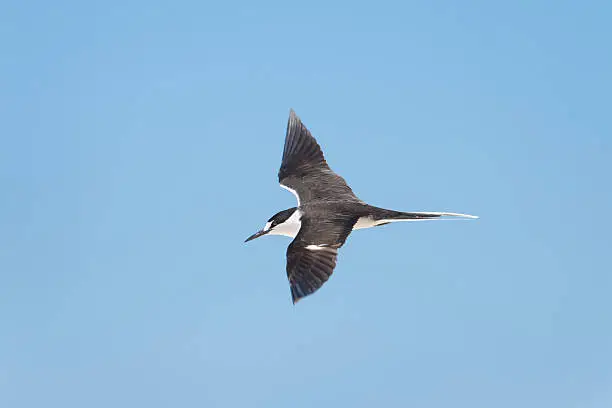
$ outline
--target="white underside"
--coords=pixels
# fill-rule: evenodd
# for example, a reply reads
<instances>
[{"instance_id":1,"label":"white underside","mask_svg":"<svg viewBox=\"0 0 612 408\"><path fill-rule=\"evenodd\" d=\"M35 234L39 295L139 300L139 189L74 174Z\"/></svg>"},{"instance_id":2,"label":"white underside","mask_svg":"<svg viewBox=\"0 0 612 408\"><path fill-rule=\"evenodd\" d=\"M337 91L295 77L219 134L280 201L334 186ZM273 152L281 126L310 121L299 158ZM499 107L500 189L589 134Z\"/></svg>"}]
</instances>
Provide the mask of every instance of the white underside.
<instances>
[{"instance_id":1,"label":"white underside","mask_svg":"<svg viewBox=\"0 0 612 408\"><path fill-rule=\"evenodd\" d=\"M268 233L270 235L279 235L286 236L294 238L298 233L301 227L301 218L302 212L298 209L283 223L277 226ZM270 227L267 223L263 231L267 231Z\"/></svg>"},{"instance_id":2,"label":"white underside","mask_svg":"<svg viewBox=\"0 0 612 408\"><path fill-rule=\"evenodd\" d=\"M360 217L357 222L353 227L353 230L371 228L381 224L383 222L379 221L376 221L369 217Z\"/></svg>"},{"instance_id":3,"label":"white underside","mask_svg":"<svg viewBox=\"0 0 612 408\"><path fill-rule=\"evenodd\" d=\"M273 230L269 232L269 235L278 235L287 236L292 238L296 237L301 227L301 218L302 212L298 209L283 223L275 227ZM300 204L300 199L296 191L282 184L280 184L281 187L292 193L295 197L297 201L298 208ZM270 229L267 223L264 230Z\"/></svg>"}]
</instances>

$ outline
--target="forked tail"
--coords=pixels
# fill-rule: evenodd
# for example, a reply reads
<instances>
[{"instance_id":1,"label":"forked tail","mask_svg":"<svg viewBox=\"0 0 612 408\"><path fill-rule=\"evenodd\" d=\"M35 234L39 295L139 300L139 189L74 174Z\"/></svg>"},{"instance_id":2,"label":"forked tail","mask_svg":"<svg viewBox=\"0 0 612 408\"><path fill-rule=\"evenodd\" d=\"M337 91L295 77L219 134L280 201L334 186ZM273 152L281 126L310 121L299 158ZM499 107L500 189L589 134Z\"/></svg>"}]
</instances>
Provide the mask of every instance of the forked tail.
<instances>
[{"instance_id":1,"label":"forked tail","mask_svg":"<svg viewBox=\"0 0 612 408\"><path fill-rule=\"evenodd\" d=\"M365 214L359 218L353 227L353 230L355 230L374 227L387 224L394 222L419 221L428 220L450 218L463 218L476 219L480 217L467 214L447 212L403 212L385 209L368 205L365 209Z\"/></svg>"},{"instance_id":2,"label":"forked tail","mask_svg":"<svg viewBox=\"0 0 612 408\"><path fill-rule=\"evenodd\" d=\"M460 218L477 219L480 217L472 215L460 213L446 212L403 212L383 209L379 209L374 213L378 213L374 219L375 225L381 225L393 222L419 221L426 220L450 218Z\"/></svg>"},{"instance_id":3,"label":"forked tail","mask_svg":"<svg viewBox=\"0 0 612 408\"><path fill-rule=\"evenodd\" d=\"M433 219L445 217L454 217L474 219L478 219L479 217L474 215L458 213L448 212L398 212L392 219L399 221L422 220Z\"/></svg>"}]
</instances>

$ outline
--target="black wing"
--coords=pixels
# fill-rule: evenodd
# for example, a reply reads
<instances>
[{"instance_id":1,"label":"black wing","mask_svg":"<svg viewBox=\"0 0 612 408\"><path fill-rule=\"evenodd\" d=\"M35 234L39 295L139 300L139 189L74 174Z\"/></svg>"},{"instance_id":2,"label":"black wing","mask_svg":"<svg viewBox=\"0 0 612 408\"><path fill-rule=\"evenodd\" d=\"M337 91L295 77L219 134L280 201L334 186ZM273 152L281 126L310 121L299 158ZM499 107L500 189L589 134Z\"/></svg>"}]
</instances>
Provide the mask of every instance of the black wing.
<instances>
[{"instance_id":1,"label":"black wing","mask_svg":"<svg viewBox=\"0 0 612 408\"><path fill-rule=\"evenodd\" d=\"M346 240L356 222L358 217L338 215L324 220L312 220L302 215L300 231L287 250L287 273L290 285L293 304L304 297L312 294L320 288L331 276L336 265L338 250Z\"/></svg>"},{"instance_id":2,"label":"black wing","mask_svg":"<svg viewBox=\"0 0 612 408\"><path fill-rule=\"evenodd\" d=\"M319 145L309 131L302 123L298 116L291 109L287 130L281 166L278 174L280 184L295 192L298 198L298 205L302 205L308 202L317 201L334 201L338 200L349 201L360 201L354 194L344 179L331 170L326 161Z\"/></svg>"}]
</instances>

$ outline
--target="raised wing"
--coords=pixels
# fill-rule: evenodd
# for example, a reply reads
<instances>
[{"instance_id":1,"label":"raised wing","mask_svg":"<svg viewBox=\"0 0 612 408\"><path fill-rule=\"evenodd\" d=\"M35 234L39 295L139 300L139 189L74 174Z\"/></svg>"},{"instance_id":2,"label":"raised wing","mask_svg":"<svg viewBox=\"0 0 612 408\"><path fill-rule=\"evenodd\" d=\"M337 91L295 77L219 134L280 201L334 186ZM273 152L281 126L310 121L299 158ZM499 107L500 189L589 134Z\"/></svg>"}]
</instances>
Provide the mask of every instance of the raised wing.
<instances>
[{"instance_id":1,"label":"raised wing","mask_svg":"<svg viewBox=\"0 0 612 408\"><path fill-rule=\"evenodd\" d=\"M343 245L357 220L357 217L346 215L337 215L330 219L314 220L303 216L301 220L301 229L287 250L287 274L291 289L292 299L294 304L302 298L316 292L329 278L332 274L336 265L338 249Z\"/></svg>"},{"instance_id":2,"label":"raised wing","mask_svg":"<svg viewBox=\"0 0 612 408\"><path fill-rule=\"evenodd\" d=\"M298 206L315 201L360 201L354 194L344 179L331 170L326 161L319 145L309 131L302 123L298 116L291 109L287 130L281 166L278 174L281 185L295 194L298 200Z\"/></svg>"}]
</instances>

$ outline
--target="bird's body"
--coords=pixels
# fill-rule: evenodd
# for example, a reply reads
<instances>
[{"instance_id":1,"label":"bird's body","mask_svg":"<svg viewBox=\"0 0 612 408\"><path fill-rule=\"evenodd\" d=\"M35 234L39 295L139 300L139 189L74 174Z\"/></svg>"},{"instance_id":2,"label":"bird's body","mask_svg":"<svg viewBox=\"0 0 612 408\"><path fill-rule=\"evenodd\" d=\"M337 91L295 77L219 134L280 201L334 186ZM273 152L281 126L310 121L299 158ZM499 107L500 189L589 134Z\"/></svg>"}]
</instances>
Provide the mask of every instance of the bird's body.
<instances>
[{"instance_id":1,"label":"bird's body","mask_svg":"<svg viewBox=\"0 0 612 408\"><path fill-rule=\"evenodd\" d=\"M440 216L465 216L465 214L447 213L407 213L379 208L364 203L326 202L310 203L297 208L295 207L284 211L292 211L291 216L283 223L276 228L270 231L269 235L280 235L295 238L300 230L302 217L306 212L313 221L320 223L325 223L330 219L330 215L333 214L337 217L352 219L357 218L351 231L385 225L394 222L428 220Z\"/></svg>"},{"instance_id":2,"label":"bird's body","mask_svg":"<svg viewBox=\"0 0 612 408\"><path fill-rule=\"evenodd\" d=\"M247 241L267 234L288 236L294 238L287 250L287 271L294 303L300 299L313 293L323 285L331 275L336 265L337 251L344 243L350 233L354 230L374 227L394 222L424 220L450 216L451 217L478 218L472 215L443 212L403 212L384 209L370 205L357 198L344 179L332 171L327 164L319 145L292 110L290 114L282 161L278 176L281 186L294 194L298 202L298 206L279 212L270 218L262 230L248 238Z\"/></svg>"}]
</instances>

